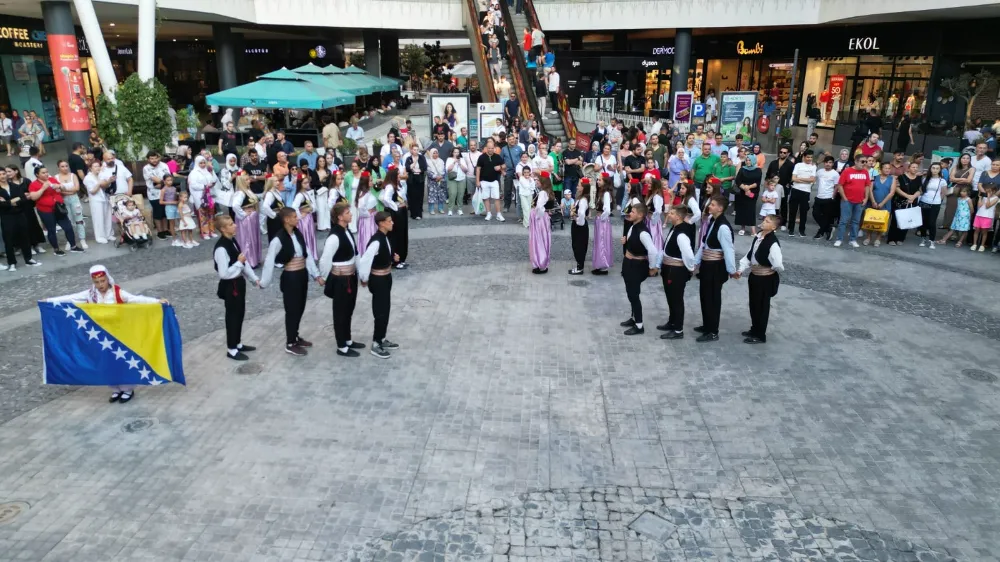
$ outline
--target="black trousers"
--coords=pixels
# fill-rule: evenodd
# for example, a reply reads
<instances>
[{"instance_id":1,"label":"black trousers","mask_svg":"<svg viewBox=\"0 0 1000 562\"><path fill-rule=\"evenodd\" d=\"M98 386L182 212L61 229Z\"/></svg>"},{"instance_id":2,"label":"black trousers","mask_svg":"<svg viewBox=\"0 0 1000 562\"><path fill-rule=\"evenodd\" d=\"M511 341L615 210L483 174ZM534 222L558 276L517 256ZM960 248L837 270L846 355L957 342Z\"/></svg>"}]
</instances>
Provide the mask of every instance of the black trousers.
<instances>
[{"instance_id":1,"label":"black trousers","mask_svg":"<svg viewBox=\"0 0 1000 562\"><path fill-rule=\"evenodd\" d=\"M832 229L834 214L834 207L836 204L834 197L829 199L815 199L813 206L813 216L819 226L819 233L824 234L829 234Z\"/></svg>"},{"instance_id":2,"label":"black trousers","mask_svg":"<svg viewBox=\"0 0 1000 562\"><path fill-rule=\"evenodd\" d=\"M729 279L724 260L716 260L714 261L703 261L699 269L700 287L700 300L702 312L704 332L718 334L722 302L722 286Z\"/></svg>"},{"instance_id":3,"label":"black trousers","mask_svg":"<svg viewBox=\"0 0 1000 562\"><path fill-rule=\"evenodd\" d=\"M502 183L504 191L503 194L504 211L506 212L510 210L514 195L514 180L513 176L507 176L505 175Z\"/></svg>"},{"instance_id":4,"label":"black trousers","mask_svg":"<svg viewBox=\"0 0 1000 562\"><path fill-rule=\"evenodd\" d=\"M36 246L45 242L45 234L39 221L38 215L33 206L32 208L24 211L24 215L27 221L29 240L32 246Z\"/></svg>"},{"instance_id":5,"label":"black trousers","mask_svg":"<svg viewBox=\"0 0 1000 562\"><path fill-rule=\"evenodd\" d=\"M748 283L749 287L749 308L751 320L751 335L760 339L766 341L766 331L768 323L771 299L777 292L780 277L776 274L765 276L749 275Z\"/></svg>"},{"instance_id":6,"label":"black trousers","mask_svg":"<svg viewBox=\"0 0 1000 562\"><path fill-rule=\"evenodd\" d=\"M373 342L379 343L385 338L390 315L392 278L391 274L383 276L373 275L369 277L368 286L370 292L372 296L372 309L374 320L374 325Z\"/></svg>"},{"instance_id":7,"label":"black trousers","mask_svg":"<svg viewBox=\"0 0 1000 562\"><path fill-rule=\"evenodd\" d=\"M398 254L401 263L406 261L408 253L408 217L406 208L402 208L397 211L392 211L393 223L393 229L390 233L390 242L394 253Z\"/></svg>"},{"instance_id":8,"label":"black trousers","mask_svg":"<svg viewBox=\"0 0 1000 562\"><path fill-rule=\"evenodd\" d=\"M895 209L895 204L890 214L890 221L887 238L887 242L904 242L906 238L908 231L899 228L897 224Z\"/></svg>"},{"instance_id":9,"label":"black trousers","mask_svg":"<svg viewBox=\"0 0 1000 562\"><path fill-rule=\"evenodd\" d=\"M791 193L789 194L788 201L789 208L788 213L788 232L794 232L797 217L799 220L799 233L805 236L805 231L810 198L810 193L796 189L790 189Z\"/></svg>"},{"instance_id":10,"label":"black trousers","mask_svg":"<svg viewBox=\"0 0 1000 562\"><path fill-rule=\"evenodd\" d=\"M622 267L622 274L624 279L627 296L631 307L631 318L638 324L643 323L642 305L640 295L642 281L643 283L649 275L649 264L647 260L640 260L625 258Z\"/></svg>"},{"instance_id":11,"label":"black trousers","mask_svg":"<svg viewBox=\"0 0 1000 562\"><path fill-rule=\"evenodd\" d=\"M926 205L921 207L923 225L921 229L924 233L926 237L932 241L936 240L937 228L937 220L941 207L940 203L936 205Z\"/></svg>"},{"instance_id":12,"label":"black trousers","mask_svg":"<svg viewBox=\"0 0 1000 562\"><path fill-rule=\"evenodd\" d=\"M425 181L423 175L419 176L411 176L407 183L407 204L409 209L410 217L415 219L422 216L425 197Z\"/></svg>"},{"instance_id":13,"label":"black trousers","mask_svg":"<svg viewBox=\"0 0 1000 562\"><path fill-rule=\"evenodd\" d=\"M340 349L348 346L348 342L352 341L351 329L352 319L357 300L358 280L357 273L347 276L330 274L327 279L325 291L327 295L331 295L333 324L337 348Z\"/></svg>"},{"instance_id":14,"label":"black trousers","mask_svg":"<svg viewBox=\"0 0 1000 562\"><path fill-rule=\"evenodd\" d=\"M589 240L589 227L586 223L580 227L574 220L571 225L571 240L573 253L577 268L582 270L585 264Z\"/></svg>"},{"instance_id":15,"label":"black trousers","mask_svg":"<svg viewBox=\"0 0 1000 562\"><path fill-rule=\"evenodd\" d=\"M789 218L789 205L790 191L795 191L789 186L785 186L785 190L781 202L779 212L779 216L781 220L781 225L787 225Z\"/></svg>"},{"instance_id":16,"label":"black trousers","mask_svg":"<svg viewBox=\"0 0 1000 562\"><path fill-rule=\"evenodd\" d=\"M241 276L234 279L219 281L218 295L224 300L225 308L225 321L227 349L237 349L241 342L242 328L246 307L246 283L244 278Z\"/></svg>"},{"instance_id":17,"label":"black trousers","mask_svg":"<svg viewBox=\"0 0 1000 562\"><path fill-rule=\"evenodd\" d=\"M686 285L691 276L691 272L686 267L680 266L664 266L661 270L661 278L667 302L669 314L667 324L669 328L679 332L683 330L685 313L684 296Z\"/></svg>"},{"instance_id":18,"label":"black trousers","mask_svg":"<svg viewBox=\"0 0 1000 562\"><path fill-rule=\"evenodd\" d=\"M268 242L270 243L273 238L278 234L282 227L282 223L279 219L275 218L266 218L266 229Z\"/></svg>"},{"instance_id":19,"label":"black trousers","mask_svg":"<svg viewBox=\"0 0 1000 562\"><path fill-rule=\"evenodd\" d=\"M20 248L25 264L32 259L32 245L28 228L28 222L23 214L17 213L4 216L0 222L0 226L6 251L7 261L8 265L16 265L16 252Z\"/></svg>"},{"instance_id":20,"label":"black trousers","mask_svg":"<svg viewBox=\"0 0 1000 562\"><path fill-rule=\"evenodd\" d=\"M286 344L292 344L297 342L299 338L299 327L306 305L309 277L306 269L294 271L282 271L280 282L285 313Z\"/></svg>"}]
</instances>

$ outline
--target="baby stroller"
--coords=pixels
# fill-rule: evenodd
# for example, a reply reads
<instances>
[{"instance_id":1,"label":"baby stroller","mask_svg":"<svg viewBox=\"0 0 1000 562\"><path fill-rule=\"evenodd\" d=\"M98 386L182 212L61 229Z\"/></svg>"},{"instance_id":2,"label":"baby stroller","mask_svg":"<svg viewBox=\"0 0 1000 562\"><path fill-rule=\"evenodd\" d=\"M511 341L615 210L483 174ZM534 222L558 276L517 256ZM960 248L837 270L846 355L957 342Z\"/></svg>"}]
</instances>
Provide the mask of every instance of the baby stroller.
<instances>
[{"instance_id":1,"label":"baby stroller","mask_svg":"<svg viewBox=\"0 0 1000 562\"><path fill-rule=\"evenodd\" d=\"M134 200L126 194L113 195L111 199L112 211L112 221L117 231L114 241L115 248L128 243L131 252L141 248L151 248L153 243L153 237L142 213L137 206L133 206L133 210L128 209L129 201L134 204Z\"/></svg>"}]
</instances>

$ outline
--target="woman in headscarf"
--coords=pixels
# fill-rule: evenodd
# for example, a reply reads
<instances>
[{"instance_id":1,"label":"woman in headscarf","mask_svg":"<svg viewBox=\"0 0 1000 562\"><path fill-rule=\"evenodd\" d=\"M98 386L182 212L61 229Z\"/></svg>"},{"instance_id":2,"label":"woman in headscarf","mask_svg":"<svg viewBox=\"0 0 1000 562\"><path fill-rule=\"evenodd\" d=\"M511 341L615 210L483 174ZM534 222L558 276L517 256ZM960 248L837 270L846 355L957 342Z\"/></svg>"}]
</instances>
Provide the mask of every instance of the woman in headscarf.
<instances>
[{"instance_id":1,"label":"woman in headscarf","mask_svg":"<svg viewBox=\"0 0 1000 562\"><path fill-rule=\"evenodd\" d=\"M190 196L190 201L197 214L199 230L203 239L207 240L215 236L213 223L214 217L214 204L210 193L220 181L205 159L199 155L195 160L192 170L188 177L187 185Z\"/></svg>"},{"instance_id":2,"label":"woman in headscarf","mask_svg":"<svg viewBox=\"0 0 1000 562\"><path fill-rule=\"evenodd\" d=\"M439 157L439 152L436 148L432 148L428 151L426 159L427 165L426 179L428 199L428 209L431 215L438 214L444 214L445 203L448 198L448 190L446 182L446 175L447 175L445 162Z\"/></svg>"},{"instance_id":3,"label":"woman in headscarf","mask_svg":"<svg viewBox=\"0 0 1000 562\"><path fill-rule=\"evenodd\" d=\"M235 184L236 178L241 170L238 164L238 155L230 153L225 157L225 165L222 169L220 175L220 181L216 190L213 194L216 204L225 208L219 209L220 213L228 214L232 215L232 199L235 193L236 188Z\"/></svg>"},{"instance_id":4,"label":"woman in headscarf","mask_svg":"<svg viewBox=\"0 0 1000 562\"><path fill-rule=\"evenodd\" d=\"M251 268L256 268L262 261L262 248L260 240L259 217L259 211L260 199L251 191L249 175L237 172L234 176L234 191L231 201L232 211L235 216L237 230L235 237Z\"/></svg>"},{"instance_id":5,"label":"woman in headscarf","mask_svg":"<svg viewBox=\"0 0 1000 562\"><path fill-rule=\"evenodd\" d=\"M756 229L756 219L755 215L756 197L760 191L762 176L761 171L757 164L757 158L752 154L748 154L745 159L732 184L738 189L735 198L735 225L740 226L739 235L745 235L745 228L749 225L755 234Z\"/></svg>"},{"instance_id":6,"label":"woman in headscarf","mask_svg":"<svg viewBox=\"0 0 1000 562\"><path fill-rule=\"evenodd\" d=\"M93 265L89 271L92 283L92 288L77 293L46 299L46 302L58 302L112 304L139 303L167 303L166 299L161 299L131 294L115 284L106 267L102 265ZM122 385L111 387L115 390L108 401L112 403L116 402L125 403L131 400L134 395L134 385Z\"/></svg>"},{"instance_id":7,"label":"woman in headscarf","mask_svg":"<svg viewBox=\"0 0 1000 562\"><path fill-rule=\"evenodd\" d=\"M756 163L756 168L763 169L765 165L765 156L762 152L761 145L758 143L754 143L751 147L752 155L754 156Z\"/></svg>"},{"instance_id":8,"label":"woman in headscarf","mask_svg":"<svg viewBox=\"0 0 1000 562\"><path fill-rule=\"evenodd\" d=\"M225 131L227 123L233 122L233 108L227 108L223 116L220 121L220 128Z\"/></svg>"},{"instance_id":9,"label":"woman in headscarf","mask_svg":"<svg viewBox=\"0 0 1000 562\"><path fill-rule=\"evenodd\" d=\"M315 177L319 182L314 186L315 194L316 228L320 231L329 231L331 227L331 222L330 211L332 207L329 203L329 189L333 179L333 175L329 167L325 156L318 156L316 166Z\"/></svg>"}]
</instances>

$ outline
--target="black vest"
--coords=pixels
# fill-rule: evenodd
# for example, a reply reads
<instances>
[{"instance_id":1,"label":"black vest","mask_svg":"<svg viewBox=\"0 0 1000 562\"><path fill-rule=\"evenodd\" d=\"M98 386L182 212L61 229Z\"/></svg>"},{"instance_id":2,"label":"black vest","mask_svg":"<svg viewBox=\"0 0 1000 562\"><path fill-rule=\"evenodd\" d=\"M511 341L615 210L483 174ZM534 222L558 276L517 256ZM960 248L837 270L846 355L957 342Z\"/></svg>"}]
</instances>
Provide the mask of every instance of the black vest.
<instances>
[{"instance_id":1,"label":"black vest","mask_svg":"<svg viewBox=\"0 0 1000 562\"><path fill-rule=\"evenodd\" d=\"M284 205L280 194L274 192L272 202L270 206L271 210L276 212L281 209ZM277 217L271 220L279 220Z\"/></svg>"},{"instance_id":2,"label":"black vest","mask_svg":"<svg viewBox=\"0 0 1000 562\"><path fill-rule=\"evenodd\" d=\"M333 257L333 263L340 263L349 261L357 255L356 242L355 244L354 239L346 229L338 224L332 224L330 236L337 236L339 240L338 248Z\"/></svg>"},{"instance_id":3,"label":"black vest","mask_svg":"<svg viewBox=\"0 0 1000 562\"><path fill-rule=\"evenodd\" d=\"M664 246L664 252L667 257L678 259L682 259L681 249L677 241L678 234L686 234L693 254L693 246L696 235L696 229L694 225L686 222L682 222L672 228L668 236Z\"/></svg>"},{"instance_id":4,"label":"black vest","mask_svg":"<svg viewBox=\"0 0 1000 562\"><path fill-rule=\"evenodd\" d=\"M583 200L587 200L588 204L587 210L582 215L585 218L588 218L591 206L590 205L589 198L579 198L576 203L576 210L578 219L581 216L579 206Z\"/></svg>"},{"instance_id":5,"label":"black vest","mask_svg":"<svg viewBox=\"0 0 1000 562\"><path fill-rule=\"evenodd\" d=\"M228 254L230 267L238 261L238 257L241 252L237 242L234 238L228 238L223 236L215 243L214 250L224 248ZM218 267L217 263L213 261L215 269L218 273Z\"/></svg>"},{"instance_id":6,"label":"black vest","mask_svg":"<svg viewBox=\"0 0 1000 562\"><path fill-rule=\"evenodd\" d=\"M751 251L753 253L757 263L762 266L769 267L772 265L769 260L769 253L772 245L776 244L781 245L773 231L758 242L756 236L746 255L747 259L751 259Z\"/></svg>"},{"instance_id":7,"label":"black vest","mask_svg":"<svg viewBox=\"0 0 1000 562\"><path fill-rule=\"evenodd\" d=\"M283 265L287 264L294 256L295 252L291 237L283 227L275 237L281 242L281 247L276 257L275 263ZM303 235L296 227L293 232L298 243L302 251L302 258L308 258L308 250Z\"/></svg>"},{"instance_id":8,"label":"black vest","mask_svg":"<svg viewBox=\"0 0 1000 562\"><path fill-rule=\"evenodd\" d=\"M718 238L718 232L722 225L729 226L731 241L735 240L731 225L722 213L710 226L706 240L706 244L709 249L716 250L721 250L722 248Z\"/></svg>"},{"instance_id":9,"label":"black vest","mask_svg":"<svg viewBox=\"0 0 1000 562\"><path fill-rule=\"evenodd\" d=\"M386 235L380 231L376 231L369 241L369 245L375 242L379 243L379 249L372 263L372 269L385 269L391 267L393 262L392 252Z\"/></svg>"},{"instance_id":10,"label":"black vest","mask_svg":"<svg viewBox=\"0 0 1000 562\"><path fill-rule=\"evenodd\" d=\"M640 258L648 255L646 248L642 243L640 239L641 232L647 232L644 221L640 221L639 223L632 225L625 244L625 248L629 253L638 258Z\"/></svg>"}]
</instances>

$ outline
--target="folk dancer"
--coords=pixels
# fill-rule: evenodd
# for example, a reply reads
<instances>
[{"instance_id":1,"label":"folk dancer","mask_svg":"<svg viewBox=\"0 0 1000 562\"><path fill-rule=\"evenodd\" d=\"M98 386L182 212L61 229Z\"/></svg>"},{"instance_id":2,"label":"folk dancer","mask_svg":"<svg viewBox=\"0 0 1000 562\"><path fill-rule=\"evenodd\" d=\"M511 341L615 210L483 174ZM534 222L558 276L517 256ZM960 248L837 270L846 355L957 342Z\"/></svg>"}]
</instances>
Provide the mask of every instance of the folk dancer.
<instances>
[{"instance_id":1,"label":"folk dancer","mask_svg":"<svg viewBox=\"0 0 1000 562\"><path fill-rule=\"evenodd\" d=\"M647 210L644 203L637 199L632 199L626 219L628 229L622 239L622 243L625 253L622 269L622 275L625 283L626 293L631 306L631 317L619 325L629 328L623 334L628 335L638 335L644 333L641 298L640 297L641 283L647 278L655 275L657 271L655 267L659 259L659 249L653 245L652 239L645 226Z\"/></svg>"},{"instance_id":2,"label":"folk dancer","mask_svg":"<svg viewBox=\"0 0 1000 562\"><path fill-rule=\"evenodd\" d=\"M751 344L766 343L766 332L769 316L771 298L777 294L780 280L778 275L783 269L783 259L780 245L774 231L778 228L780 219L775 215L766 216L761 225L761 230L754 238L749 251L740 261L736 279L740 278L745 270L750 269L748 281L749 287L749 307L751 319L751 329L743 333L744 343Z\"/></svg>"},{"instance_id":3,"label":"folk dancer","mask_svg":"<svg viewBox=\"0 0 1000 562\"><path fill-rule=\"evenodd\" d=\"M576 263L575 267L567 273L571 275L582 275L589 242L589 227L587 221L590 206L589 202L590 192L590 181L587 177L580 180L580 188L578 198L571 211L571 237L573 253Z\"/></svg>"},{"instance_id":4,"label":"folk dancer","mask_svg":"<svg viewBox=\"0 0 1000 562\"><path fill-rule=\"evenodd\" d=\"M659 267L669 313L667 324L658 325L657 329L667 333L660 335L661 339L680 339L684 337L683 329L685 309L684 304L684 295L685 289L695 267L695 240L697 236L697 227L687 220L692 214L692 210L686 206L674 206L666 214L671 227L665 241Z\"/></svg>"},{"instance_id":5,"label":"folk dancer","mask_svg":"<svg viewBox=\"0 0 1000 562\"><path fill-rule=\"evenodd\" d=\"M729 201L724 195L713 196L708 205L710 220L706 230L706 236L695 258L699 270L700 288L700 297L703 320L703 324L693 329L701 334L695 341L699 342L712 342L718 340L718 335L722 301L722 285L731 277L735 277L736 269L733 246L734 236L731 226L724 215Z\"/></svg>"},{"instance_id":6,"label":"folk dancer","mask_svg":"<svg viewBox=\"0 0 1000 562\"><path fill-rule=\"evenodd\" d=\"M318 255L317 247L315 221L313 213L316 206L316 197L312 188L310 175L302 173L297 180L296 193L290 206L298 212L299 218L298 227L306 242L309 253L314 256Z\"/></svg>"},{"instance_id":7,"label":"folk dancer","mask_svg":"<svg viewBox=\"0 0 1000 562\"><path fill-rule=\"evenodd\" d=\"M227 358L238 361L245 361L250 358L244 353L253 351L257 348L242 343L242 329L246 307L246 279L260 288L260 283L249 262L249 258L244 254L236 237L239 228L229 215L220 215L215 217L215 229L222 234L214 248L214 266L219 278L217 296L225 302L225 317ZM254 219L253 227L255 231L258 227Z\"/></svg>"},{"instance_id":8,"label":"folk dancer","mask_svg":"<svg viewBox=\"0 0 1000 562\"><path fill-rule=\"evenodd\" d=\"M555 201L549 172L542 171L539 178L539 190L535 195L532 204L532 211L529 232L529 257L533 267L532 274L546 274L550 260L551 244L551 220L548 212L550 205L554 205Z\"/></svg>"},{"instance_id":9,"label":"folk dancer","mask_svg":"<svg viewBox=\"0 0 1000 562\"><path fill-rule=\"evenodd\" d=\"M594 224L594 249L592 259L593 268L592 273L596 275L606 275L613 262L613 251L612 232L610 222L610 214L613 209L612 196L614 189L613 181L608 173L602 173L599 183L595 201L596 214Z\"/></svg>"},{"instance_id":10,"label":"folk dancer","mask_svg":"<svg viewBox=\"0 0 1000 562\"><path fill-rule=\"evenodd\" d=\"M663 235L664 221L664 211L663 186L659 179L648 177L648 184L644 185L645 195L645 201L649 214L646 220L646 226L657 248L662 248L664 241Z\"/></svg>"},{"instance_id":11,"label":"folk dancer","mask_svg":"<svg viewBox=\"0 0 1000 562\"><path fill-rule=\"evenodd\" d=\"M284 180L276 176L272 176L266 180L263 202L261 202L260 213L266 220L266 232L269 245L283 228L281 219L279 217L280 210L284 208L284 204L282 194Z\"/></svg>"},{"instance_id":12,"label":"folk dancer","mask_svg":"<svg viewBox=\"0 0 1000 562\"><path fill-rule=\"evenodd\" d=\"M321 287L325 282L307 248L304 237L297 227L299 214L293 209L286 207L278 211L278 217L282 224L282 228L276 235L269 246L260 283L261 288L266 288L270 284L276 264L282 266L282 270L279 287L282 292L285 313L286 353L297 356L303 356L307 354L306 348L311 347L312 343L300 337L299 330L301 319L305 310L309 278L314 278Z\"/></svg>"},{"instance_id":13,"label":"folk dancer","mask_svg":"<svg viewBox=\"0 0 1000 562\"><path fill-rule=\"evenodd\" d=\"M356 268L357 254L357 245L354 237L349 230L351 219L351 206L345 199L336 203L332 211L333 222L330 233L325 243L319 266L321 276L326 276L325 295L332 299L333 315L333 324L338 355L348 357L357 357L361 354L356 349L364 349L364 344L353 341L351 335L351 322L357 299L358 279Z\"/></svg>"},{"instance_id":14,"label":"folk dancer","mask_svg":"<svg viewBox=\"0 0 1000 562\"><path fill-rule=\"evenodd\" d=\"M167 300L131 294L126 291L116 284L104 265L93 265L89 271L92 284L91 289L68 295L46 299L47 302L93 303L107 304L148 303L160 303L169 304ZM119 385L111 387L115 390L109 399L110 403L119 402L123 404L129 402L134 396L134 385Z\"/></svg>"},{"instance_id":15,"label":"folk dancer","mask_svg":"<svg viewBox=\"0 0 1000 562\"><path fill-rule=\"evenodd\" d=\"M246 258L246 263L252 268L258 267L262 261L262 252L258 219L259 199L250 188L250 176L241 172L234 179L235 190L231 200L231 208L236 218L236 231L235 238Z\"/></svg>"},{"instance_id":16,"label":"folk dancer","mask_svg":"<svg viewBox=\"0 0 1000 562\"><path fill-rule=\"evenodd\" d=\"M408 250L408 223L406 190L400 187L401 179L401 169L391 163L386 173L384 186L380 196L380 200L384 208L388 209L393 219L393 226L390 236L390 241L399 259L395 264L396 269L405 269L409 267L406 261Z\"/></svg>"},{"instance_id":17,"label":"folk dancer","mask_svg":"<svg viewBox=\"0 0 1000 562\"><path fill-rule=\"evenodd\" d=\"M371 354L380 358L387 358L391 355L388 350L399 348L398 344L392 342L385 338L390 315L392 279L391 272L393 261L399 261L398 255L394 254L388 237L393 229L393 220L390 212L382 211L375 215L377 230L371 238L358 266L358 274L361 285L368 287L372 297L372 310L374 318L374 330Z\"/></svg>"},{"instance_id":18,"label":"folk dancer","mask_svg":"<svg viewBox=\"0 0 1000 562\"><path fill-rule=\"evenodd\" d=\"M371 237L377 229L374 219L374 216L377 211L378 201L377 196L371 192L371 187L370 183L371 177L368 171L362 172L358 186L354 193L354 204L359 215L358 222L358 239L359 247L363 248L367 248L367 244Z\"/></svg>"}]
</instances>

